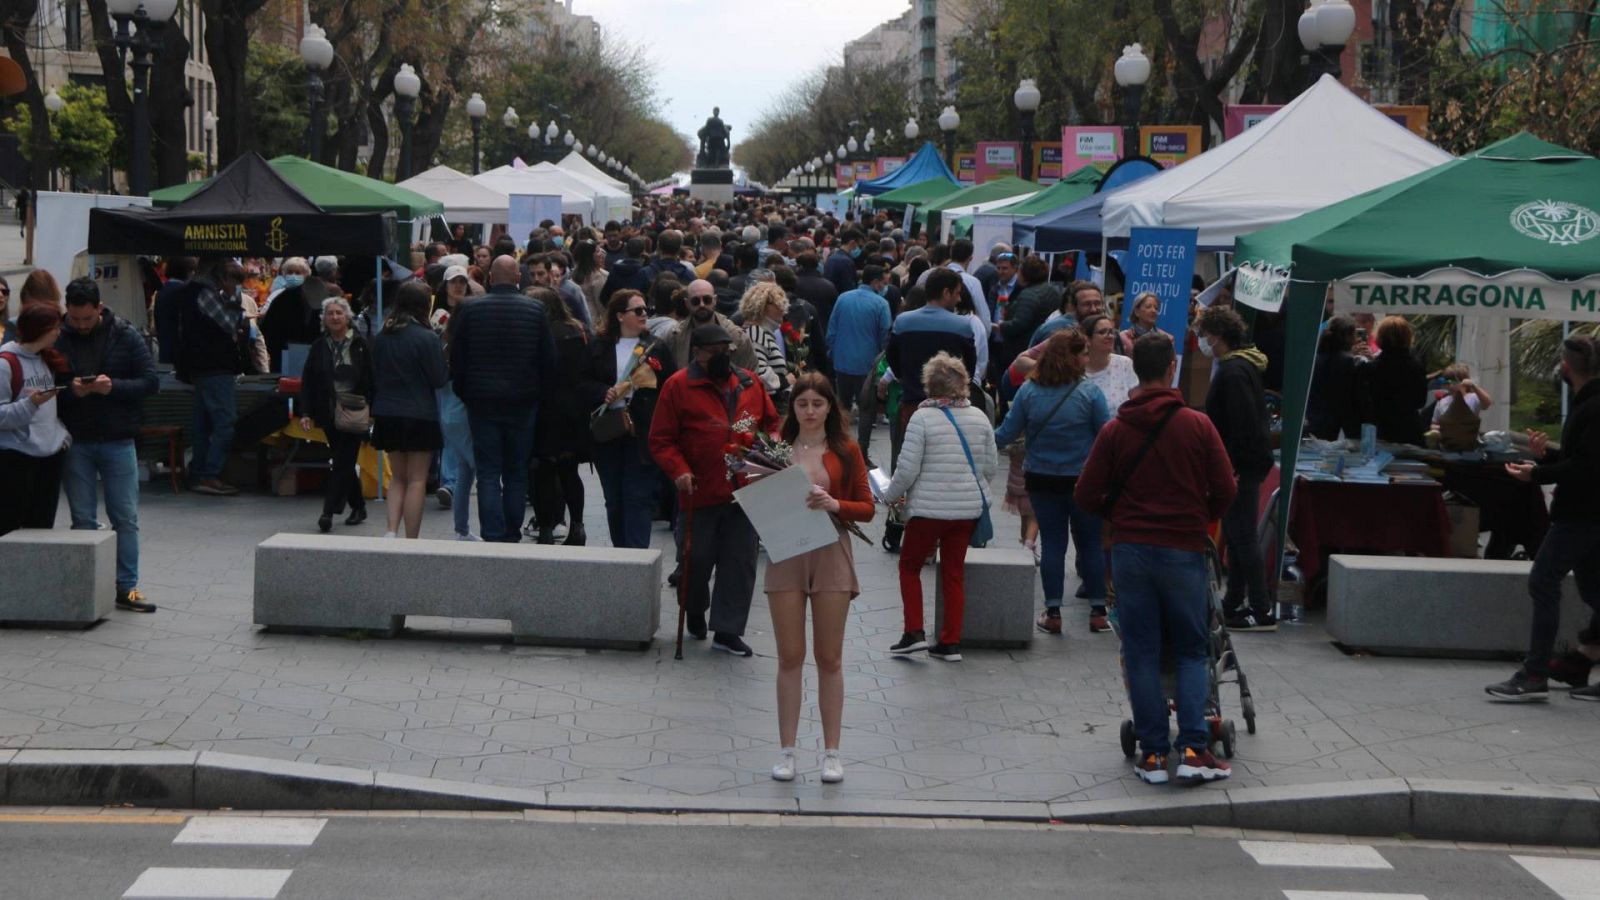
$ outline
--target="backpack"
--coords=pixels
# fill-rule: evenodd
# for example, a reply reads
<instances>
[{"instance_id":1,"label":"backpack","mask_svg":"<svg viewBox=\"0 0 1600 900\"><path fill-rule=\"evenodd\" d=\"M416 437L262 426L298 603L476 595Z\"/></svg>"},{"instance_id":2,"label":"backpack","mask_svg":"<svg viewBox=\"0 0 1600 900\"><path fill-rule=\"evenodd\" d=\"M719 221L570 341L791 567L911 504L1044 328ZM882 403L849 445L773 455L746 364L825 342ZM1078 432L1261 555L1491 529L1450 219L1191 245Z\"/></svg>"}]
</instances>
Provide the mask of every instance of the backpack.
<instances>
[{"instance_id":1,"label":"backpack","mask_svg":"<svg viewBox=\"0 0 1600 900\"><path fill-rule=\"evenodd\" d=\"M10 370L10 379L11 397L13 401L20 399L20 392L23 386L23 373L20 359L12 352L0 353L0 358L4 358L8 362Z\"/></svg>"}]
</instances>

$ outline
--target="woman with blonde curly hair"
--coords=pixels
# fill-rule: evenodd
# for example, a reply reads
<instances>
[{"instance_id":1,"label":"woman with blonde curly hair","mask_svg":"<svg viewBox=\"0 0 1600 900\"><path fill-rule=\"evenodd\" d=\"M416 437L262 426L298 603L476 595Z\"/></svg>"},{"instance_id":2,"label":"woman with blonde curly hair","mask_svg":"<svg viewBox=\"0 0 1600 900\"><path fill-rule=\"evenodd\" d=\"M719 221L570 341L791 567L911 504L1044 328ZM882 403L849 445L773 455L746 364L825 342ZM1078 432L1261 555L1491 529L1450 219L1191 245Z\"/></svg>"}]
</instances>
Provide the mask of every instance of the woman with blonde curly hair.
<instances>
[{"instance_id":1,"label":"woman with blonde curly hair","mask_svg":"<svg viewBox=\"0 0 1600 900\"><path fill-rule=\"evenodd\" d=\"M756 282L745 294L740 305L740 320L755 352L756 360L755 374L775 401L793 384L794 378L789 372L786 358L778 339L789 305L787 297L782 288L772 282Z\"/></svg>"}]
</instances>

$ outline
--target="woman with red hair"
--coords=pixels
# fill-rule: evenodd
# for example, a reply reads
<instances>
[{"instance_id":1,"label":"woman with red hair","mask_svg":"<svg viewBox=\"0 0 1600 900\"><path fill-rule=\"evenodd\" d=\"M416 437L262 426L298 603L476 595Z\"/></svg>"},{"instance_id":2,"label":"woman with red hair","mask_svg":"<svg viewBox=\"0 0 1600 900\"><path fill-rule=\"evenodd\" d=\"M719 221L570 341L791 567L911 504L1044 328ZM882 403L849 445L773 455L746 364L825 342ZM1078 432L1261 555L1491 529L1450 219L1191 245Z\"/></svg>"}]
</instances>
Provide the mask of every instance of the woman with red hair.
<instances>
[{"instance_id":1,"label":"woman with red hair","mask_svg":"<svg viewBox=\"0 0 1600 900\"><path fill-rule=\"evenodd\" d=\"M66 360L54 346L60 334L62 314L57 306L37 302L23 308L16 322L17 339L0 347L0 536L22 527L51 529L55 522L63 468L70 437L57 415L56 394L71 373Z\"/></svg>"}]
</instances>

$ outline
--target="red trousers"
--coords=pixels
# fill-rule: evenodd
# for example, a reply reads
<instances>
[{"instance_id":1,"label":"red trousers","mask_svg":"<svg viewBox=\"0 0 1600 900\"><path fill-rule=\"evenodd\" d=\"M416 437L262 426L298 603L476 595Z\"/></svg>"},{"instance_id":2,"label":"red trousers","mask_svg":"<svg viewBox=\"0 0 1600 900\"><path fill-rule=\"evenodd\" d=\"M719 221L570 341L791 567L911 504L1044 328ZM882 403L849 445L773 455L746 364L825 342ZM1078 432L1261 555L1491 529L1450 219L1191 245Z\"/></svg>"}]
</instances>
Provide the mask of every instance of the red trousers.
<instances>
[{"instance_id":1,"label":"red trousers","mask_svg":"<svg viewBox=\"0 0 1600 900\"><path fill-rule=\"evenodd\" d=\"M944 604L943 626L938 636L938 643L959 644L964 608L964 563L967 549L978 520L943 520L915 517L906 524L899 560L899 577L906 631L924 631L923 601L921 570L936 548L939 552L940 577Z\"/></svg>"}]
</instances>

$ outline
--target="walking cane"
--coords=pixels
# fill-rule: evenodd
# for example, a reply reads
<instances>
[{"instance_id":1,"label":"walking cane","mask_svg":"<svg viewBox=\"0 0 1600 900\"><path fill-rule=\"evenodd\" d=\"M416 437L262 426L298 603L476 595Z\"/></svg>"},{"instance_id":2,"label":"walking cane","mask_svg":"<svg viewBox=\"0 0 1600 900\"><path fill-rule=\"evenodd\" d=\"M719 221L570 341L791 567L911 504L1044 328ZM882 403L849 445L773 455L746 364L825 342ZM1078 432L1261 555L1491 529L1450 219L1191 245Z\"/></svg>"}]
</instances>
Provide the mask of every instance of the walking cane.
<instances>
[{"instance_id":1,"label":"walking cane","mask_svg":"<svg viewBox=\"0 0 1600 900\"><path fill-rule=\"evenodd\" d=\"M683 640L686 618L687 594L689 587L690 566L692 545L692 507L688 504L693 492L680 491L680 510L684 516L684 540L682 552L681 572L678 588L678 610L676 640L674 659L682 661L683 657Z\"/></svg>"}]
</instances>

